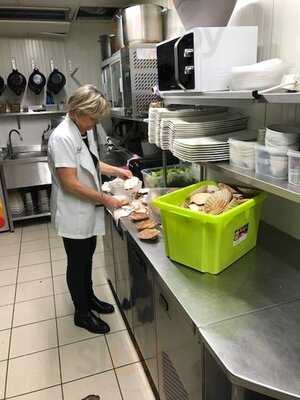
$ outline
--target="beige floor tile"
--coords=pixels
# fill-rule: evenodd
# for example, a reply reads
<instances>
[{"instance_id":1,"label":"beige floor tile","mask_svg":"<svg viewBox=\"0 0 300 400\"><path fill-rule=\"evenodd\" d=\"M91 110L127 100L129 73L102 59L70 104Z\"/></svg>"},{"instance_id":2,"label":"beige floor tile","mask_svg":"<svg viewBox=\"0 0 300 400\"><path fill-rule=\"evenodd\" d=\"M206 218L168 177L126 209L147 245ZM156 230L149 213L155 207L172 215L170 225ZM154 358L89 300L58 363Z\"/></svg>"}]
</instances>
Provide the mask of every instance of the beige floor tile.
<instances>
[{"instance_id":1,"label":"beige floor tile","mask_svg":"<svg viewBox=\"0 0 300 400\"><path fill-rule=\"evenodd\" d=\"M59 294L55 295L56 313L57 317L61 317L69 315L74 314L74 308L73 303L71 297L69 293L62 293L64 294Z\"/></svg>"},{"instance_id":2,"label":"beige floor tile","mask_svg":"<svg viewBox=\"0 0 300 400\"><path fill-rule=\"evenodd\" d=\"M7 392L7 397L14 396L45 388L56 385L60 383L59 364L58 353L58 349L53 349L10 360L8 369ZM26 379L23 378L25 374Z\"/></svg>"},{"instance_id":3,"label":"beige floor tile","mask_svg":"<svg viewBox=\"0 0 300 400\"><path fill-rule=\"evenodd\" d=\"M5 246L17 246L19 247L21 243L21 235L17 236L15 236L3 237L4 234L2 232L0 235L0 248L4 247Z\"/></svg>"},{"instance_id":4,"label":"beige floor tile","mask_svg":"<svg viewBox=\"0 0 300 400\"><path fill-rule=\"evenodd\" d=\"M0 287L0 306L11 304L13 304L14 300L16 285L9 285L11 286L6 286Z\"/></svg>"},{"instance_id":5,"label":"beige floor tile","mask_svg":"<svg viewBox=\"0 0 300 400\"><path fill-rule=\"evenodd\" d=\"M15 255L11 256L3 256L5 257L0 256L0 270L15 268L19 267L18 266L19 259L19 255ZM1 255L1 250L0 253Z\"/></svg>"},{"instance_id":6,"label":"beige floor tile","mask_svg":"<svg viewBox=\"0 0 300 400\"><path fill-rule=\"evenodd\" d=\"M97 254L98 252L102 252L104 251L103 238L102 236L98 236L97 239L97 245L96 250Z\"/></svg>"},{"instance_id":7,"label":"beige floor tile","mask_svg":"<svg viewBox=\"0 0 300 400\"><path fill-rule=\"evenodd\" d=\"M40 232L44 232L48 230L48 224L46 223L37 223L35 224L31 224L27 226L23 226L23 233L26 232L34 232L38 231Z\"/></svg>"},{"instance_id":8,"label":"beige floor tile","mask_svg":"<svg viewBox=\"0 0 300 400\"><path fill-rule=\"evenodd\" d=\"M17 274L17 269L15 268L16 269L12 269L4 270L0 271L0 286L3 286L12 285L16 284Z\"/></svg>"},{"instance_id":9,"label":"beige floor tile","mask_svg":"<svg viewBox=\"0 0 300 400\"><path fill-rule=\"evenodd\" d=\"M59 294L66 293L69 291L68 288L65 275L59 275L61 276L56 276L53 278L54 284L54 290L55 294Z\"/></svg>"},{"instance_id":10,"label":"beige floor tile","mask_svg":"<svg viewBox=\"0 0 300 400\"><path fill-rule=\"evenodd\" d=\"M64 248L63 241L63 239L62 238L57 236L58 237L51 237L49 241L50 241L50 248Z\"/></svg>"},{"instance_id":11,"label":"beige floor tile","mask_svg":"<svg viewBox=\"0 0 300 400\"><path fill-rule=\"evenodd\" d=\"M49 240L47 239L42 239L38 240L30 242L26 242L22 243L21 250L21 254L23 254L35 252L42 250L46 250L49 249Z\"/></svg>"},{"instance_id":12,"label":"beige floor tile","mask_svg":"<svg viewBox=\"0 0 300 400\"><path fill-rule=\"evenodd\" d=\"M20 244L11 244L5 245L7 244L1 244L1 240L0 242L0 253L1 257L14 256L18 255L20 250Z\"/></svg>"},{"instance_id":13,"label":"beige floor tile","mask_svg":"<svg viewBox=\"0 0 300 400\"><path fill-rule=\"evenodd\" d=\"M8 330L0 331L0 361L2 361L8 359L9 343L11 329Z\"/></svg>"},{"instance_id":14,"label":"beige floor tile","mask_svg":"<svg viewBox=\"0 0 300 400\"><path fill-rule=\"evenodd\" d=\"M25 302L17 303L15 305L13 327L32 323L55 318L54 300L52 295L51 297L47 297L33 300ZM0 312L1 314L1 307Z\"/></svg>"},{"instance_id":15,"label":"beige floor tile","mask_svg":"<svg viewBox=\"0 0 300 400\"><path fill-rule=\"evenodd\" d=\"M96 334L91 333L86 330L81 328L74 325L74 319L73 315L69 315L58 319L57 321L58 325L58 329L59 345L62 345L74 343L84 339L88 339L97 336Z\"/></svg>"},{"instance_id":16,"label":"beige floor tile","mask_svg":"<svg viewBox=\"0 0 300 400\"><path fill-rule=\"evenodd\" d=\"M97 375L82 379L69 383L63 385L64 396L64 400L79 400L85 398L88 394L92 394L99 395L101 400L122 400L115 375L114 371L107 371Z\"/></svg>"},{"instance_id":17,"label":"beige floor tile","mask_svg":"<svg viewBox=\"0 0 300 400\"><path fill-rule=\"evenodd\" d=\"M108 344L112 358L114 367L117 368L129 364L134 363L139 361L138 355L127 331L123 331L119 332L113 333L106 336Z\"/></svg>"},{"instance_id":18,"label":"beige floor tile","mask_svg":"<svg viewBox=\"0 0 300 400\"><path fill-rule=\"evenodd\" d=\"M116 369L116 371L120 386L123 397L123 400L155 400L154 396L144 371L141 363L137 363Z\"/></svg>"},{"instance_id":19,"label":"beige floor tile","mask_svg":"<svg viewBox=\"0 0 300 400\"><path fill-rule=\"evenodd\" d=\"M4 362L0 362L0 399L2 399L4 398L5 384L6 375L7 367L7 361L2 361Z\"/></svg>"},{"instance_id":20,"label":"beige floor tile","mask_svg":"<svg viewBox=\"0 0 300 400\"><path fill-rule=\"evenodd\" d=\"M47 389L43 390L34 392L26 395L20 396L17 397L16 400L62 400L61 387L62 386L57 386Z\"/></svg>"},{"instance_id":21,"label":"beige floor tile","mask_svg":"<svg viewBox=\"0 0 300 400\"><path fill-rule=\"evenodd\" d=\"M94 286L103 284L107 284L107 279L106 270L103 268L96 268L94 267L92 271L92 276L93 284Z\"/></svg>"},{"instance_id":22,"label":"beige floor tile","mask_svg":"<svg viewBox=\"0 0 300 400\"><path fill-rule=\"evenodd\" d=\"M95 338L60 347L62 374L63 383L73 380L82 378L112 369L112 364L104 336L100 336Z\"/></svg>"},{"instance_id":23,"label":"beige floor tile","mask_svg":"<svg viewBox=\"0 0 300 400\"><path fill-rule=\"evenodd\" d=\"M119 331L126 330L126 327L120 312L118 309L115 309L115 312L112 314L102 315L101 317L105 322L109 324L111 333Z\"/></svg>"},{"instance_id":24,"label":"beige floor tile","mask_svg":"<svg viewBox=\"0 0 300 400\"><path fill-rule=\"evenodd\" d=\"M52 266L53 276L64 275L66 274L67 264L67 260L65 259L61 259L63 260L52 261Z\"/></svg>"},{"instance_id":25,"label":"beige floor tile","mask_svg":"<svg viewBox=\"0 0 300 400\"><path fill-rule=\"evenodd\" d=\"M28 301L29 300L41 297L44 297L53 295L53 289L52 278L44 278L46 279L41 279L33 281L28 282L18 283L17 287L16 302Z\"/></svg>"},{"instance_id":26,"label":"beige floor tile","mask_svg":"<svg viewBox=\"0 0 300 400\"><path fill-rule=\"evenodd\" d=\"M93 259L93 266L96 267L104 267L105 265L105 261L104 254L102 253L95 253Z\"/></svg>"},{"instance_id":27,"label":"beige floor tile","mask_svg":"<svg viewBox=\"0 0 300 400\"><path fill-rule=\"evenodd\" d=\"M49 249L45 250L42 250L30 253L22 253L20 257L20 261L19 265L20 267L29 266L34 264L38 264L48 262L50 262L50 254Z\"/></svg>"},{"instance_id":28,"label":"beige floor tile","mask_svg":"<svg viewBox=\"0 0 300 400\"><path fill-rule=\"evenodd\" d=\"M4 306L0 307L0 330L9 329L11 328L12 322L13 305L6 305L8 306Z\"/></svg>"},{"instance_id":29,"label":"beige floor tile","mask_svg":"<svg viewBox=\"0 0 300 400\"><path fill-rule=\"evenodd\" d=\"M54 319L50 320L28 325L15 328L13 328L12 333L10 352L10 358L12 358L52 348L57 346L57 339L56 324Z\"/></svg>"},{"instance_id":30,"label":"beige floor tile","mask_svg":"<svg viewBox=\"0 0 300 400\"><path fill-rule=\"evenodd\" d=\"M48 239L48 232L46 231L31 231L27 232L23 232L22 237L22 243L27 242L39 240L44 239Z\"/></svg>"},{"instance_id":31,"label":"beige floor tile","mask_svg":"<svg viewBox=\"0 0 300 400\"><path fill-rule=\"evenodd\" d=\"M67 258L66 253L64 248L51 248L51 260L54 261L65 259Z\"/></svg>"},{"instance_id":32,"label":"beige floor tile","mask_svg":"<svg viewBox=\"0 0 300 400\"><path fill-rule=\"evenodd\" d=\"M113 295L109 285L107 284L103 284L105 285L101 285L95 286L94 284L94 292L95 294L100 300L114 304L116 303L115 299Z\"/></svg>"},{"instance_id":33,"label":"beige floor tile","mask_svg":"<svg viewBox=\"0 0 300 400\"><path fill-rule=\"evenodd\" d=\"M36 264L32 266L28 266L19 269L18 278L18 282L27 282L44 278L51 277L52 274L51 269L51 264L49 263L44 263L40 264Z\"/></svg>"}]
</instances>

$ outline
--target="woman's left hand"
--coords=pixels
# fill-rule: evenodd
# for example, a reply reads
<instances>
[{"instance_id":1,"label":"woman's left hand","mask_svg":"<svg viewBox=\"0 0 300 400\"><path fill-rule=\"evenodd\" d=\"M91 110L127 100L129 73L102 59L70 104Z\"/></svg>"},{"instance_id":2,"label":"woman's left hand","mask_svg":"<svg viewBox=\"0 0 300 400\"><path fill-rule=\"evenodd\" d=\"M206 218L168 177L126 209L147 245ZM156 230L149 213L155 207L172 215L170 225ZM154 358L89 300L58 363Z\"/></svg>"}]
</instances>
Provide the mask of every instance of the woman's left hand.
<instances>
[{"instance_id":1,"label":"woman's left hand","mask_svg":"<svg viewBox=\"0 0 300 400\"><path fill-rule=\"evenodd\" d=\"M133 177L132 173L131 172L131 171L120 168L119 167L118 173L118 177L125 180Z\"/></svg>"}]
</instances>

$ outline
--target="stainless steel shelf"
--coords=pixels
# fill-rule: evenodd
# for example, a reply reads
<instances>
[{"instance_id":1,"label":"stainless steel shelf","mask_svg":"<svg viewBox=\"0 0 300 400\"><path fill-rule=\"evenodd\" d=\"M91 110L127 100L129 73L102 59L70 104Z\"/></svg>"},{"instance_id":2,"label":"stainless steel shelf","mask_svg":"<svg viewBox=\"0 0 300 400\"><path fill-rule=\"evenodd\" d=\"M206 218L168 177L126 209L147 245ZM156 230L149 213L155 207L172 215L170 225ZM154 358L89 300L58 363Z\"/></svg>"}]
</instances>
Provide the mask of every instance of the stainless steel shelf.
<instances>
[{"instance_id":1,"label":"stainless steel shelf","mask_svg":"<svg viewBox=\"0 0 300 400\"><path fill-rule=\"evenodd\" d=\"M42 111L38 112L26 112L12 113L6 112L8 113L0 113L0 118L11 117L23 117L32 116L51 115L64 115L67 113L64 111Z\"/></svg>"},{"instance_id":2,"label":"stainless steel shelf","mask_svg":"<svg viewBox=\"0 0 300 400\"><path fill-rule=\"evenodd\" d=\"M12 218L14 222L17 221L32 219L38 218L51 216L51 213L49 212L45 212L47 213L40 213L28 215L26 215L15 217L13 216Z\"/></svg>"},{"instance_id":3,"label":"stainless steel shelf","mask_svg":"<svg viewBox=\"0 0 300 400\"><path fill-rule=\"evenodd\" d=\"M253 186L257 188L286 199L300 204L300 188L296 186L292 185L287 182L278 181L273 179L269 179L265 177L261 177L249 172L246 173L237 168L231 166L227 163L217 163L213 164L209 164L209 167L214 170L225 172L229 176L247 185Z\"/></svg>"},{"instance_id":4,"label":"stainless steel shelf","mask_svg":"<svg viewBox=\"0 0 300 400\"><path fill-rule=\"evenodd\" d=\"M223 100L235 102L239 101L254 102L277 104L300 104L300 92L295 92L295 93L283 91L279 92L272 92L260 95L255 95L255 91L219 91L196 93L195 93L181 91L163 94L163 98L166 105L201 105L215 101L221 101Z\"/></svg>"},{"instance_id":5,"label":"stainless steel shelf","mask_svg":"<svg viewBox=\"0 0 300 400\"><path fill-rule=\"evenodd\" d=\"M112 112L111 117L113 118L123 120L128 120L136 122L141 122L148 123L148 119L144 118L141 118L129 116L123 116L119 114L120 115L116 114L113 114Z\"/></svg>"},{"instance_id":6,"label":"stainless steel shelf","mask_svg":"<svg viewBox=\"0 0 300 400\"><path fill-rule=\"evenodd\" d=\"M241 100L251 102L255 102L252 91L219 91L196 93L179 91L177 92L167 93L163 94L163 100L166 105L174 104L183 105L201 105L207 102L214 100L224 100L239 101Z\"/></svg>"}]
</instances>

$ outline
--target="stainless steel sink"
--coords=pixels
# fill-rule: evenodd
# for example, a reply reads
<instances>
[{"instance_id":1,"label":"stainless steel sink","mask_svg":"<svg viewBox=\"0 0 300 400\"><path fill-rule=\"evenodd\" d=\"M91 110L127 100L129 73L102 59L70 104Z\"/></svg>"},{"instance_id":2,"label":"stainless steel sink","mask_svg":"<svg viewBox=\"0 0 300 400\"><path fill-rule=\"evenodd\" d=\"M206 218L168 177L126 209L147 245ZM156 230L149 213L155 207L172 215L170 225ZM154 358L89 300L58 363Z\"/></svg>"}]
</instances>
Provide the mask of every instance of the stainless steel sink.
<instances>
[{"instance_id":1,"label":"stainless steel sink","mask_svg":"<svg viewBox=\"0 0 300 400\"><path fill-rule=\"evenodd\" d=\"M47 156L47 152L45 151L30 151L28 152L18 152L14 153L12 158L10 159L28 159L32 158L43 157Z\"/></svg>"},{"instance_id":2,"label":"stainless steel sink","mask_svg":"<svg viewBox=\"0 0 300 400\"><path fill-rule=\"evenodd\" d=\"M51 184L51 176L47 161L47 152L43 149L41 145L34 145L30 146L15 146L12 150L12 156L0 161L0 165L2 168L7 189L11 189L35 186Z\"/></svg>"},{"instance_id":3,"label":"stainless steel sink","mask_svg":"<svg viewBox=\"0 0 300 400\"><path fill-rule=\"evenodd\" d=\"M32 145L28 146L16 146L12 148L12 153L11 155L7 155L6 160L15 160L30 159L34 159L40 157L46 157L47 155L47 151L43 149L41 145Z\"/></svg>"}]
</instances>

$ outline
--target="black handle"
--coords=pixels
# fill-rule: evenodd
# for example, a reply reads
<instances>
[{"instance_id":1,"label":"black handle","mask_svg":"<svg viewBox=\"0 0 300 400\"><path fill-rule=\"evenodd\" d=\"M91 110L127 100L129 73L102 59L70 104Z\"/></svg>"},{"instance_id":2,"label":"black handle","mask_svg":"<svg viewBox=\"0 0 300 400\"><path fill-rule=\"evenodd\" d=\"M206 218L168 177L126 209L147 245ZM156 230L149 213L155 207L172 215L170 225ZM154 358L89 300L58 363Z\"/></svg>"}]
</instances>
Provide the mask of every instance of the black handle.
<instances>
[{"instance_id":1,"label":"black handle","mask_svg":"<svg viewBox=\"0 0 300 400\"><path fill-rule=\"evenodd\" d=\"M159 296L159 303L166 312L168 312L169 308L168 302L167 301L165 297L161 294Z\"/></svg>"}]
</instances>

